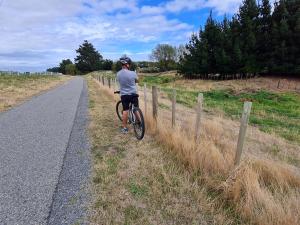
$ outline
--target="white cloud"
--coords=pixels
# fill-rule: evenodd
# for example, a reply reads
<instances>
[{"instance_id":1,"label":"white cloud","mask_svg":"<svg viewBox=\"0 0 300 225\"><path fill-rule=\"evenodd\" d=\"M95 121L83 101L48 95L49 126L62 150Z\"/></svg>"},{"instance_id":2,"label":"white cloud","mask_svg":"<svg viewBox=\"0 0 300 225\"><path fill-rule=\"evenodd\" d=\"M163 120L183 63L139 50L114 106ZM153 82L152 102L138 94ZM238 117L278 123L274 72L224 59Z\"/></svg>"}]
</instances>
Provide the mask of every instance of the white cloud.
<instances>
[{"instance_id":1,"label":"white cloud","mask_svg":"<svg viewBox=\"0 0 300 225\"><path fill-rule=\"evenodd\" d=\"M166 10L170 12L179 12L183 10L196 10L200 8L203 8L203 6L205 2L204 0L192 0L186 1L178 0L174 0L166 3L165 6Z\"/></svg>"},{"instance_id":2,"label":"white cloud","mask_svg":"<svg viewBox=\"0 0 300 225\"><path fill-rule=\"evenodd\" d=\"M45 68L50 66L54 66L63 58L69 58L73 59L75 55L75 49L86 39L93 42L94 45L105 52L111 52L120 53L131 50L130 53L140 59L147 56L147 54L156 43L162 42L174 44L182 43L186 42L190 34L195 28L192 24L188 24L175 19L169 19L167 14L179 13L183 11L193 11L208 7L212 8L221 13L226 12L232 12L233 8L241 2L237 0L225 0L221 1L213 0L191 0L189 1L177 0L166 1L156 6L139 5L139 0L71 0L67 1L57 0L49 0L45 1L37 0L29 0L25 1L17 0L5 0L0 7L0 30L1 34L0 43L0 70L9 66L12 68L33 68L35 64L37 69ZM117 58L117 54L107 54L108 57ZM133 50L132 45L137 46L137 50ZM139 46L143 46L142 51Z\"/></svg>"},{"instance_id":3,"label":"white cloud","mask_svg":"<svg viewBox=\"0 0 300 225\"><path fill-rule=\"evenodd\" d=\"M140 13L144 15L151 14L160 14L164 13L164 8L159 6L142 6L140 10Z\"/></svg>"},{"instance_id":4,"label":"white cloud","mask_svg":"<svg viewBox=\"0 0 300 225\"><path fill-rule=\"evenodd\" d=\"M221 0L223 1L215 0L191 0L187 1L181 0L170 0L172 1L167 1L157 6L146 6L142 7L141 12L146 14L161 13L165 12L178 13L182 11L194 11L205 8L213 8L218 13L235 13L237 10L242 1L243 0Z\"/></svg>"},{"instance_id":5,"label":"white cloud","mask_svg":"<svg viewBox=\"0 0 300 225\"><path fill-rule=\"evenodd\" d=\"M236 13L241 3L241 0L221 0L223 1L215 0L209 0L205 2L204 7L207 7L212 8L217 11L218 14L231 13Z\"/></svg>"}]
</instances>

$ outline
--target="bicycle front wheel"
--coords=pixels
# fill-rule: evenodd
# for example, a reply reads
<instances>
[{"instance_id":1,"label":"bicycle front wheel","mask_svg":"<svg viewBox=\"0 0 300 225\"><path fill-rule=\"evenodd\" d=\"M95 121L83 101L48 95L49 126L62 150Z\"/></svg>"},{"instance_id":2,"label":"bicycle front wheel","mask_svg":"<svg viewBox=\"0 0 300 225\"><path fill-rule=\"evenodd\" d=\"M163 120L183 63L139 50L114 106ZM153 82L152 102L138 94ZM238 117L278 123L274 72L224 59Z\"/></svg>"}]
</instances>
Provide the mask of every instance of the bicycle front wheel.
<instances>
[{"instance_id":1,"label":"bicycle front wheel","mask_svg":"<svg viewBox=\"0 0 300 225\"><path fill-rule=\"evenodd\" d=\"M121 122L122 120L123 108L122 103L120 100L116 105L116 112L118 116L118 117L120 120Z\"/></svg>"},{"instance_id":2,"label":"bicycle front wheel","mask_svg":"<svg viewBox=\"0 0 300 225\"><path fill-rule=\"evenodd\" d=\"M133 124L135 135L138 140L142 140L144 136L145 132L145 127L144 118L142 112L139 108L135 108L134 110L134 114L135 120Z\"/></svg>"}]
</instances>

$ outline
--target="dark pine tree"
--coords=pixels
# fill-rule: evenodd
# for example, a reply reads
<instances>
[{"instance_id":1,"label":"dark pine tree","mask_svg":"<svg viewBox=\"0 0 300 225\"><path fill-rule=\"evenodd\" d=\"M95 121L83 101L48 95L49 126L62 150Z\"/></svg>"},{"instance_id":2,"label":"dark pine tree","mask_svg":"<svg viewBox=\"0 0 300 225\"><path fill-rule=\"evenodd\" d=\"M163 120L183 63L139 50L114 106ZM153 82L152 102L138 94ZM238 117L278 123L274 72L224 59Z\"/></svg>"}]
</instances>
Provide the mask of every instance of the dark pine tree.
<instances>
[{"instance_id":1,"label":"dark pine tree","mask_svg":"<svg viewBox=\"0 0 300 225\"><path fill-rule=\"evenodd\" d=\"M221 25L221 27L222 33L221 31L222 42L220 58L221 64L219 67L220 67L220 73L224 75L232 74L233 72L231 67L232 61L231 54L232 56L232 34L230 24L230 23L225 14L223 21Z\"/></svg>"},{"instance_id":2,"label":"dark pine tree","mask_svg":"<svg viewBox=\"0 0 300 225\"><path fill-rule=\"evenodd\" d=\"M93 45L86 40L84 42L76 51L78 55L77 56L75 59L75 63L78 70L84 74L101 69L101 65L103 58L101 54L97 51L96 50Z\"/></svg>"},{"instance_id":3,"label":"dark pine tree","mask_svg":"<svg viewBox=\"0 0 300 225\"><path fill-rule=\"evenodd\" d=\"M272 64L271 73L276 74L283 74L290 73L287 71L293 70L291 63L290 65L290 60L288 52L289 52L289 40L291 36L288 21L289 17L289 13L286 6L285 1L275 2L274 11L272 17L272 45L274 49L272 56Z\"/></svg>"},{"instance_id":4,"label":"dark pine tree","mask_svg":"<svg viewBox=\"0 0 300 225\"><path fill-rule=\"evenodd\" d=\"M192 34L189 43L185 45L186 50L180 60L178 70L188 78L197 77L197 75L201 74L201 50L198 48L201 46L199 42L199 38L198 38L197 34ZM199 36L201 36L202 29L200 29Z\"/></svg>"},{"instance_id":5,"label":"dark pine tree","mask_svg":"<svg viewBox=\"0 0 300 225\"><path fill-rule=\"evenodd\" d=\"M189 78L207 78L209 74L220 74L226 78L229 73L233 78L237 74L263 74L300 75L300 0L279 0L274 3L274 10L272 12L269 0L261 0L261 5L257 5L256 0L244 0L237 13L229 22L225 16L223 22L219 23L214 20L211 13L206 22L204 29L200 29L199 34L193 34L189 42L186 46L186 51L180 59L179 67L179 71Z\"/></svg>"},{"instance_id":6,"label":"dark pine tree","mask_svg":"<svg viewBox=\"0 0 300 225\"><path fill-rule=\"evenodd\" d=\"M232 73L238 74L241 73L242 69L242 58L241 45L240 24L236 16L234 16L230 24L230 27L232 39L232 46L231 59L231 63Z\"/></svg>"},{"instance_id":7,"label":"dark pine tree","mask_svg":"<svg viewBox=\"0 0 300 225\"><path fill-rule=\"evenodd\" d=\"M297 77L300 77L300 42L300 1L296 1L298 2L298 7L295 13L295 28L293 34L294 45L295 51L295 60L294 62L295 74L299 76Z\"/></svg>"},{"instance_id":8,"label":"dark pine tree","mask_svg":"<svg viewBox=\"0 0 300 225\"><path fill-rule=\"evenodd\" d=\"M221 39L221 31L220 27L213 18L212 15L212 11L206 22L205 28L200 40L206 44L207 56L207 62L208 64L207 73L217 73L219 69L218 67L219 63L217 60L221 61L220 60L221 48L221 44L222 40Z\"/></svg>"},{"instance_id":9,"label":"dark pine tree","mask_svg":"<svg viewBox=\"0 0 300 225\"><path fill-rule=\"evenodd\" d=\"M271 37L271 24L272 20L271 13L271 6L269 0L262 0L262 3L259 9L260 13L259 20L258 18L257 31L258 29L257 36L257 60L260 72L263 73L269 73L270 63L271 65L270 59L272 50Z\"/></svg>"},{"instance_id":10,"label":"dark pine tree","mask_svg":"<svg viewBox=\"0 0 300 225\"><path fill-rule=\"evenodd\" d=\"M243 73L249 73L253 74L259 71L257 63L256 54L256 45L257 41L256 38L257 28L257 24L259 12L258 7L255 0L244 0L239 10L238 19L239 17L240 26L241 40L242 62L243 69L242 70Z\"/></svg>"}]
</instances>

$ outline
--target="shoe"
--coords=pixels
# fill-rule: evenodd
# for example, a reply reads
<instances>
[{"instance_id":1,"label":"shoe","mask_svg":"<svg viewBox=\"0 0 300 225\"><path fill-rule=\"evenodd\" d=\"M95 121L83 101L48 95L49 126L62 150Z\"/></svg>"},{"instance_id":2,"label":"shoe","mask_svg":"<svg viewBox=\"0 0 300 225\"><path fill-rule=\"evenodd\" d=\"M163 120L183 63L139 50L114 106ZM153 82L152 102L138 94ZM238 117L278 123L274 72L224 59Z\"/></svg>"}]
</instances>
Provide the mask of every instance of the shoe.
<instances>
[{"instance_id":1,"label":"shoe","mask_svg":"<svg viewBox=\"0 0 300 225\"><path fill-rule=\"evenodd\" d=\"M126 134L127 134L129 130L127 129L129 128L122 128L121 131L121 133Z\"/></svg>"}]
</instances>

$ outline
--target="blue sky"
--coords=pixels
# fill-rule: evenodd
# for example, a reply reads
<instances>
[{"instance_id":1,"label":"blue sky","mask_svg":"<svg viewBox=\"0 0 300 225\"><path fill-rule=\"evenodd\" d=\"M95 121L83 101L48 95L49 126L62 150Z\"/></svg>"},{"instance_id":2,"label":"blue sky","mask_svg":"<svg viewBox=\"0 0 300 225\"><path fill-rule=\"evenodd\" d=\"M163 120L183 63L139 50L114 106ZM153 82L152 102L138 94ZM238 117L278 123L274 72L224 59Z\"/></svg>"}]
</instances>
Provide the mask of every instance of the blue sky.
<instances>
[{"instance_id":1,"label":"blue sky","mask_svg":"<svg viewBox=\"0 0 300 225\"><path fill-rule=\"evenodd\" d=\"M56 66L62 59L69 58L73 60L76 55L75 49L85 40L90 41L104 57L116 60L123 54L127 54L135 60L148 60L152 49L159 43L166 43L174 45L185 44L189 39L192 32L197 32L204 23L211 9L216 19L222 19L225 13L230 17L236 12L242 0L188 0L170 0L166 1L158 0L70 0L66 1L60 0L28 0L24 1L18 0L0 0L0 70L33 71L42 71L50 67Z\"/></svg>"}]
</instances>

